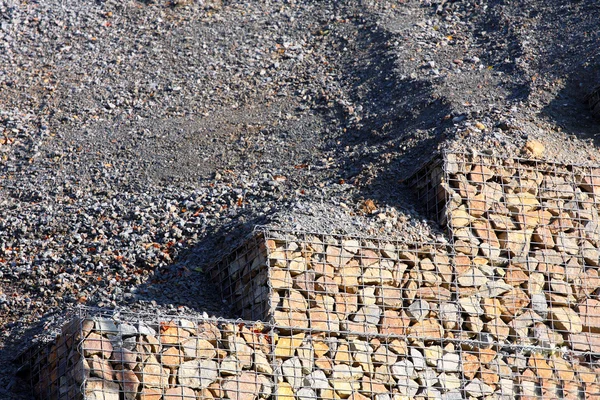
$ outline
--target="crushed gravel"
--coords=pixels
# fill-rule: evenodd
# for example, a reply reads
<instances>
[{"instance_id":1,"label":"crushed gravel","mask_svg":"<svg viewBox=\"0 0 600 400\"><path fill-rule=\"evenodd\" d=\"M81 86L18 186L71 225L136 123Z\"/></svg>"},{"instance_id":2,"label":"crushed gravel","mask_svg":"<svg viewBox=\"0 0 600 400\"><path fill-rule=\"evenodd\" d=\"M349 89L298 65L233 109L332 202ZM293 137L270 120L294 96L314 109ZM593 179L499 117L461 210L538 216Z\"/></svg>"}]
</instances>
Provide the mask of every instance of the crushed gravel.
<instances>
[{"instance_id":1,"label":"crushed gravel","mask_svg":"<svg viewBox=\"0 0 600 400\"><path fill-rule=\"evenodd\" d=\"M551 0L377 1L150 1L0 0L0 201L0 398L29 399L26 385L15 376L16 366L10 363L22 349L52 332L76 305L229 316L227 306L217 298L202 269L259 225L314 231L389 236L408 241L444 241L443 230L427 219L404 181L437 152L448 149L519 156L527 140L537 139L545 145L544 158L567 163L596 164L600 125L587 108L585 97L600 81L599 29L600 9L594 0L557 3Z\"/></svg>"}]
</instances>

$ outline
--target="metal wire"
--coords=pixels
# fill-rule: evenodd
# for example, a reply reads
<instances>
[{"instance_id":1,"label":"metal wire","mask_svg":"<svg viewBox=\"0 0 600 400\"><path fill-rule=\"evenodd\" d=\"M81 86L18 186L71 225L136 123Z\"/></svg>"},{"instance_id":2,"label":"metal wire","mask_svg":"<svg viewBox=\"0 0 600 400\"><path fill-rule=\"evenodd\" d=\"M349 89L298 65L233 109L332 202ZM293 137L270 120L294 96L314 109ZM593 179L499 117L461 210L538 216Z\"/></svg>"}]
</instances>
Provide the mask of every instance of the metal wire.
<instances>
[{"instance_id":1,"label":"metal wire","mask_svg":"<svg viewBox=\"0 0 600 400\"><path fill-rule=\"evenodd\" d=\"M142 315L85 309L54 343L32 355L31 380L39 399L214 399L390 399L548 398L591 399L600 397L600 220L598 200L600 193L600 169L547 163L538 160L500 159L486 156L454 153L445 155L416 175L414 184L431 213L448 226L449 244L407 243L381 238L259 228L252 237L209 271L223 289L224 297L243 320L208 319L191 316Z\"/></svg>"}]
</instances>

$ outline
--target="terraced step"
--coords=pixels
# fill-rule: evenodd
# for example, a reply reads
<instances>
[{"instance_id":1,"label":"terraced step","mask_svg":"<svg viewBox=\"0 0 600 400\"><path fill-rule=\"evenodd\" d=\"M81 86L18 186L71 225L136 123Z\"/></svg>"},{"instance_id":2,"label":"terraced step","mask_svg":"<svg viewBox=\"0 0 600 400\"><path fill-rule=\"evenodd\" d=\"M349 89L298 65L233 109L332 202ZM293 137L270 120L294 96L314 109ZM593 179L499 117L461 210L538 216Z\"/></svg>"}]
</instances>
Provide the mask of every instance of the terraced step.
<instances>
[{"instance_id":1,"label":"terraced step","mask_svg":"<svg viewBox=\"0 0 600 400\"><path fill-rule=\"evenodd\" d=\"M263 228L208 271L221 288L224 297L242 319L230 320L185 316L112 314L101 310L83 309L54 342L27 357L32 383L39 399L306 399L414 399L595 398L600 392L600 334L599 219L600 169L547 163L537 160L503 159L465 154L446 154L421 170L412 181L429 210L448 228L449 243L408 243L382 238L290 231Z\"/></svg>"}]
</instances>

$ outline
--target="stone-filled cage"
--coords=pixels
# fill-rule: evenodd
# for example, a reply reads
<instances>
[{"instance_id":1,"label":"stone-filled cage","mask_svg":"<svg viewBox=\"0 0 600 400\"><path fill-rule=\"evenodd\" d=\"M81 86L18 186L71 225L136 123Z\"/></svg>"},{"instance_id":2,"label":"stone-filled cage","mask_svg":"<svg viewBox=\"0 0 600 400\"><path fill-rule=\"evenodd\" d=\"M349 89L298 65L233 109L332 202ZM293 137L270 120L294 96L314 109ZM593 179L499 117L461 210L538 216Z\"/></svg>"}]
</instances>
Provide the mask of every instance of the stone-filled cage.
<instances>
[{"instance_id":1,"label":"stone-filled cage","mask_svg":"<svg viewBox=\"0 0 600 400\"><path fill-rule=\"evenodd\" d=\"M445 153L428 164L409 182L429 211L447 231L447 242L410 243L390 238L285 230L261 226L241 245L207 271L221 289L223 296L239 320L173 315L115 314L106 310L83 309L51 344L29 356L32 383L39 399L276 399L285 400L324 399L593 399L600 398L600 206L600 168L557 164L537 160L500 158L487 155Z\"/></svg>"}]
</instances>

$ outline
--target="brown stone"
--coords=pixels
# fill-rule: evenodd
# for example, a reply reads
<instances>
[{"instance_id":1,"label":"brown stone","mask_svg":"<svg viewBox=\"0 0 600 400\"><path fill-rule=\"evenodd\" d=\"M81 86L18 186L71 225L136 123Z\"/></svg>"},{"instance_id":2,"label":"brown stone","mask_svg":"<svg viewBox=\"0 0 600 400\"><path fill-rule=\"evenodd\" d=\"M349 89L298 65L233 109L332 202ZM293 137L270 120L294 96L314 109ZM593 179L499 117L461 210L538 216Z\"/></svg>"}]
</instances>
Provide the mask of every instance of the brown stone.
<instances>
[{"instance_id":1,"label":"brown stone","mask_svg":"<svg viewBox=\"0 0 600 400\"><path fill-rule=\"evenodd\" d=\"M510 291L501 296L500 301L502 305L506 310L504 315L512 317L517 315L521 313L526 306L530 303L530 299L526 292L519 287L515 287Z\"/></svg>"},{"instance_id":2,"label":"brown stone","mask_svg":"<svg viewBox=\"0 0 600 400\"><path fill-rule=\"evenodd\" d=\"M545 358L542 354L538 353L532 353L529 358L528 362L528 366L537 374L535 375L544 379L549 379L552 377L553 373L552 367L548 364Z\"/></svg>"},{"instance_id":3,"label":"brown stone","mask_svg":"<svg viewBox=\"0 0 600 400\"><path fill-rule=\"evenodd\" d=\"M529 281L529 277L527 273L526 273L520 268L513 266L509 266L505 272L504 281L508 284L512 286L519 286L524 283Z\"/></svg>"},{"instance_id":4,"label":"brown stone","mask_svg":"<svg viewBox=\"0 0 600 400\"><path fill-rule=\"evenodd\" d=\"M485 324L483 330L489 333L497 340L501 342L505 341L508 338L510 330L509 326L498 316Z\"/></svg>"},{"instance_id":5,"label":"brown stone","mask_svg":"<svg viewBox=\"0 0 600 400\"><path fill-rule=\"evenodd\" d=\"M295 328L298 329L304 329L308 328L309 324L308 319L305 313L299 312L295 312L275 311L273 316L275 324L281 329L288 330Z\"/></svg>"},{"instance_id":6,"label":"brown stone","mask_svg":"<svg viewBox=\"0 0 600 400\"><path fill-rule=\"evenodd\" d=\"M184 399L192 400L196 400L196 396L195 392L191 389L187 387L174 387L166 390L164 394L163 400L186 400Z\"/></svg>"},{"instance_id":7,"label":"brown stone","mask_svg":"<svg viewBox=\"0 0 600 400\"><path fill-rule=\"evenodd\" d=\"M500 379L499 375L495 372L489 369L482 367L479 373L479 377L481 381L488 385L492 386L492 387L498 383Z\"/></svg>"},{"instance_id":8,"label":"brown stone","mask_svg":"<svg viewBox=\"0 0 600 400\"><path fill-rule=\"evenodd\" d=\"M423 321L418 322L414 325L409 328L407 334L411 336L420 340L438 340L444 338L444 330L442 326L438 323L436 319L431 318Z\"/></svg>"},{"instance_id":9,"label":"brown stone","mask_svg":"<svg viewBox=\"0 0 600 400\"><path fill-rule=\"evenodd\" d=\"M507 251L512 257L518 258L527 256L529 249L533 230L515 230L513 231L504 231L499 233L498 237L500 244L500 248Z\"/></svg>"},{"instance_id":10,"label":"brown stone","mask_svg":"<svg viewBox=\"0 0 600 400\"><path fill-rule=\"evenodd\" d=\"M578 305L579 317L580 315L581 319L584 330L597 333L600 333L600 301L593 299L587 299L583 301Z\"/></svg>"},{"instance_id":11,"label":"brown stone","mask_svg":"<svg viewBox=\"0 0 600 400\"><path fill-rule=\"evenodd\" d=\"M169 322L161 323L161 326L159 338L159 342L164 345L173 345L181 343L190 337L190 333L186 330L176 325L174 321Z\"/></svg>"},{"instance_id":12,"label":"brown stone","mask_svg":"<svg viewBox=\"0 0 600 400\"><path fill-rule=\"evenodd\" d=\"M276 290L287 289L292 288L293 284L292 276L289 271L277 268L270 269L270 280L272 288Z\"/></svg>"},{"instance_id":13,"label":"brown stone","mask_svg":"<svg viewBox=\"0 0 600 400\"><path fill-rule=\"evenodd\" d=\"M554 307L548 309L548 318L552 324L555 329L563 332L570 333L581 333L583 328L582 324L581 319L577 313L571 309L566 307Z\"/></svg>"},{"instance_id":14,"label":"brown stone","mask_svg":"<svg viewBox=\"0 0 600 400\"><path fill-rule=\"evenodd\" d=\"M319 308L311 308L308 312L310 328L316 331L321 331L328 332L335 335L339 330L339 320L337 314L334 312Z\"/></svg>"},{"instance_id":15,"label":"brown stone","mask_svg":"<svg viewBox=\"0 0 600 400\"><path fill-rule=\"evenodd\" d=\"M358 299L356 294L350 293L341 293L334 295L335 303L334 308L337 313L340 320L344 320L351 314L355 313L358 309Z\"/></svg>"},{"instance_id":16,"label":"brown stone","mask_svg":"<svg viewBox=\"0 0 600 400\"><path fill-rule=\"evenodd\" d=\"M408 327L410 323L410 319L403 310L400 314L400 312L392 310L385 310L382 319L379 333L386 335L397 335L402 336L406 334Z\"/></svg>"},{"instance_id":17,"label":"brown stone","mask_svg":"<svg viewBox=\"0 0 600 400\"><path fill-rule=\"evenodd\" d=\"M549 363L553 368L559 378L563 381L570 381L574 379L575 375L572 365L570 363L559 356L553 355L550 359Z\"/></svg>"},{"instance_id":18,"label":"brown stone","mask_svg":"<svg viewBox=\"0 0 600 400\"><path fill-rule=\"evenodd\" d=\"M376 287L375 293L377 300L377 304L383 305L385 309L392 309L396 310L403 307L403 303L402 290L399 288L388 286Z\"/></svg>"},{"instance_id":19,"label":"brown stone","mask_svg":"<svg viewBox=\"0 0 600 400\"><path fill-rule=\"evenodd\" d=\"M233 400L254 400L258 395L260 387L260 383L257 374L253 372L245 371L238 376L228 377L223 380L222 387L227 398Z\"/></svg>"},{"instance_id":20,"label":"brown stone","mask_svg":"<svg viewBox=\"0 0 600 400\"><path fill-rule=\"evenodd\" d=\"M499 248L500 244L495 232L490 224L487 220L481 219L480 220L476 220L471 223L472 228L477 237L492 247Z\"/></svg>"},{"instance_id":21,"label":"brown stone","mask_svg":"<svg viewBox=\"0 0 600 400\"><path fill-rule=\"evenodd\" d=\"M551 249L555 247L554 237L553 237L552 233L548 227L544 226L538 226L533 232L531 242L532 246L539 248Z\"/></svg>"},{"instance_id":22,"label":"brown stone","mask_svg":"<svg viewBox=\"0 0 600 400\"><path fill-rule=\"evenodd\" d=\"M295 351L302 343L304 339L305 335L303 332L290 336L279 336L275 338L275 348L274 352L276 358L285 359L289 358L294 356Z\"/></svg>"},{"instance_id":23,"label":"brown stone","mask_svg":"<svg viewBox=\"0 0 600 400\"><path fill-rule=\"evenodd\" d=\"M353 259L344 266L340 268L338 274L335 275L335 279L340 288L346 292L355 293L359 286L358 279L361 273L361 268L358 261Z\"/></svg>"},{"instance_id":24,"label":"brown stone","mask_svg":"<svg viewBox=\"0 0 600 400\"><path fill-rule=\"evenodd\" d=\"M184 355L178 348L174 347L169 347L162 352L160 360L163 365L171 369L177 368L183 361Z\"/></svg>"},{"instance_id":25,"label":"brown stone","mask_svg":"<svg viewBox=\"0 0 600 400\"><path fill-rule=\"evenodd\" d=\"M111 355L113 351L113 348L109 340L98 334L94 333L90 333L87 338L83 341L82 348L86 357L94 355L98 355L103 358L108 359Z\"/></svg>"},{"instance_id":26,"label":"brown stone","mask_svg":"<svg viewBox=\"0 0 600 400\"><path fill-rule=\"evenodd\" d=\"M600 353L600 333L581 332L576 334L569 334L569 341L571 346L574 350L586 352Z\"/></svg>"},{"instance_id":27,"label":"brown stone","mask_svg":"<svg viewBox=\"0 0 600 400\"><path fill-rule=\"evenodd\" d=\"M393 273L389 270L381 268L378 266L375 266L364 269L363 273L359 279L359 283L366 285L391 285L394 281Z\"/></svg>"},{"instance_id":28,"label":"brown stone","mask_svg":"<svg viewBox=\"0 0 600 400\"><path fill-rule=\"evenodd\" d=\"M142 388L139 394L139 400L162 400L162 390L153 388Z\"/></svg>"},{"instance_id":29,"label":"brown stone","mask_svg":"<svg viewBox=\"0 0 600 400\"><path fill-rule=\"evenodd\" d=\"M464 227L469 225L473 218L466 210L466 206L462 205L458 207L458 208L451 212L450 224L454 228Z\"/></svg>"},{"instance_id":30,"label":"brown stone","mask_svg":"<svg viewBox=\"0 0 600 400\"><path fill-rule=\"evenodd\" d=\"M489 364L496 357L497 353L497 352L492 349L487 349L479 348L477 354L479 357L479 361L483 364Z\"/></svg>"},{"instance_id":31,"label":"brown stone","mask_svg":"<svg viewBox=\"0 0 600 400\"><path fill-rule=\"evenodd\" d=\"M136 369L136 373L139 379L143 386L148 387L152 387L163 388L168 386L168 379L169 375L167 371L165 371L158 361L154 355L150 355L143 364L140 364Z\"/></svg>"},{"instance_id":32,"label":"brown stone","mask_svg":"<svg viewBox=\"0 0 600 400\"><path fill-rule=\"evenodd\" d=\"M421 287L416 289L415 296L422 299L430 301L445 302L450 301L452 294L449 290L443 287L439 286L432 287Z\"/></svg>"},{"instance_id":33,"label":"brown stone","mask_svg":"<svg viewBox=\"0 0 600 400\"><path fill-rule=\"evenodd\" d=\"M90 368L90 376L95 376L105 380L109 381L113 379L113 370L111 366L108 361L101 358L97 355L95 355L88 359L88 363Z\"/></svg>"},{"instance_id":34,"label":"brown stone","mask_svg":"<svg viewBox=\"0 0 600 400\"><path fill-rule=\"evenodd\" d=\"M477 356L472 354L466 353L462 355L462 370L464 377L470 380L473 379L476 375L480 368L481 364Z\"/></svg>"}]
</instances>

